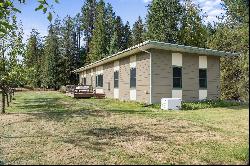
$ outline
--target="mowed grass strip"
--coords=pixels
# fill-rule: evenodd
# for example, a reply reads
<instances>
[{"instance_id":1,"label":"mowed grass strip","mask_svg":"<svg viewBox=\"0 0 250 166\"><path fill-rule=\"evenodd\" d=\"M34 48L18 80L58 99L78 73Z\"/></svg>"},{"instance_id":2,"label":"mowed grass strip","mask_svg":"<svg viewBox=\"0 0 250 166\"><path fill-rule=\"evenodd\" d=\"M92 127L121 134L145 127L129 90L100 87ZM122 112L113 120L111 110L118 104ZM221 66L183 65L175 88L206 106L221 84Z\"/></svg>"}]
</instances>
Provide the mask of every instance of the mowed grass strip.
<instances>
[{"instance_id":1,"label":"mowed grass strip","mask_svg":"<svg viewBox=\"0 0 250 166\"><path fill-rule=\"evenodd\" d=\"M238 106L226 108L215 108L191 111L164 111L154 108L145 107L141 104L132 102L124 102L108 99L75 99L68 97L61 93L57 92L20 92L16 94L15 99L7 110L8 114L0 115L0 164L245 164L248 162L249 120L249 113L248 106Z\"/></svg>"}]
</instances>

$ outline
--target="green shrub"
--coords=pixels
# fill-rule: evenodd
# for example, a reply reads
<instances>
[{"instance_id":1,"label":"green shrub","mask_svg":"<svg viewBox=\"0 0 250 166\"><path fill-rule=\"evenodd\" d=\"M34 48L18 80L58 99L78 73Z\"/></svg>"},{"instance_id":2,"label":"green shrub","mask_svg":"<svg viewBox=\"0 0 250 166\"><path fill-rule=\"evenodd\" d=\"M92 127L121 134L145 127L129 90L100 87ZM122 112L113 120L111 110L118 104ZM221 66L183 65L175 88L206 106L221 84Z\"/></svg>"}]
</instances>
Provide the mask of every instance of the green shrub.
<instances>
[{"instance_id":1,"label":"green shrub","mask_svg":"<svg viewBox=\"0 0 250 166\"><path fill-rule=\"evenodd\" d=\"M194 110L210 108L224 107L237 106L241 105L241 103L239 102L233 101L217 100L206 100L202 101L186 102L182 102L182 109L180 110ZM161 105L159 104L154 104L149 107L153 108L160 109Z\"/></svg>"},{"instance_id":2,"label":"green shrub","mask_svg":"<svg viewBox=\"0 0 250 166\"><path fill-rule=\"evenodd\" d=\"M216 100L205 100L205 101L189 102L183 102L182 105L182 110L191 110L204 109L208 108L225 107L236 106L240 105L240 103L235 101Z\"/></svg>"},{"instance_id":3,"label":"green shrub","mask_svg":"<svg viewBox=\"0 0 250 166\"><path fill-rule=\"evenodd\" d=\"M59 90L59 92L66 93L66 86L61 86Z\"/></svg>"}]
</instances>

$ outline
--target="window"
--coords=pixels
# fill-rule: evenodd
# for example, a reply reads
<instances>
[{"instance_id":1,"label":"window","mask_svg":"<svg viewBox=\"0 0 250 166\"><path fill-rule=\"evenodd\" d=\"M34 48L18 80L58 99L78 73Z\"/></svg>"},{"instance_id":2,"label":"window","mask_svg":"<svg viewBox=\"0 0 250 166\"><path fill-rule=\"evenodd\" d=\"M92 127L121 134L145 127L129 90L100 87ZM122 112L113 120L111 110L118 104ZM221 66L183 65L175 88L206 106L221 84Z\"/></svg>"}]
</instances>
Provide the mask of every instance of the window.
<instances>
[{"instance_id":1,"label":"window","mask_svg":"<svg viewBox=\"0 0 250 166\"><path fill-rule=\"evenodd\" d=\"M136 68L131 68L130 71L130 88L136 88Z\"/></svg>"},{"instance_id":2,"label":"window","mask_svg":"<svg viewBox=\"0 0 250 166\"><path fill-rule=\"evenodd\" d=\"M114 74L114 88L119 88L119 71L115 71Z\"/></svg>"},{"instance_id":3,"label":"window","mask_svg":"<svg viewBox=\"0 0 250 166\"><path fill-rule=\"evenodd\" d=\"M207 88L207 70L205 69L199 69L199 87L202 88Z\"/></svg>"},{"instance_id":4,"label":"window","mask_svg":"<svg viewBox=\"0 0 250 166\"><path fill-rule=\"evenodd\" d=\"M180 67L173 67L173 88L182 88L182 68Z\"/></svg>"},{"instance_id":5,"label":"window","mask_svg":"<svg viewBox=\"0 0 250 166\"><path fill-rule=\"evenodd\" d=\"M83 80L83 85L86 85L86 77L84 77Z\"/></svg>"},{"instance_id":6,"label":"window","mask_svg":"<svg viewBox=\"0 0 250 166\"><path fill-rule=\"evenodd\" d=\"M82 77L80 83L81 84L83 85L84 83L84 77Z\"/></svg>"},{"instance_id":7,"label":"window","mask_svg":"<svg viewBox=\"0 0 250 166\"><path fill-rule=\"evenodd\" d=\"M96 87L103 87L103 75L101 74L97 75L96 76Z\"/></svg>"}]
</instances>

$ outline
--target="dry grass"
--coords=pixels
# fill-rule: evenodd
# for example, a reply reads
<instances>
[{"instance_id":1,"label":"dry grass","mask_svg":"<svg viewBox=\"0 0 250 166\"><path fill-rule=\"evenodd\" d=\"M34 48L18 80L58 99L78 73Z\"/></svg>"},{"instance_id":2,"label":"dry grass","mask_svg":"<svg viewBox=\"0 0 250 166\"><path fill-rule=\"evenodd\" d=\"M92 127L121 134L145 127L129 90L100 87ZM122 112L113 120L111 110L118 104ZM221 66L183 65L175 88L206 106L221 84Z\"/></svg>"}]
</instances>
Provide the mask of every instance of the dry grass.
<instances>
[{"instance_id":1,"label":"dry grass","mask_svg":"<svg viewBox=\"0 0 250 166\"><path fill-rule=\"evenodd\" d=\"M249 112L247 106L190 111L183 111L179 112L171 111L163 111L151 108L146 108L137 103L108 100L84 99L78 100L67 97L60 93L54 92L21 92L16 95L11 107L7 109L8 114L4 115L0 115L0 164L115 164L246 164L248 157Z\"/></svg>"}]
</instances>

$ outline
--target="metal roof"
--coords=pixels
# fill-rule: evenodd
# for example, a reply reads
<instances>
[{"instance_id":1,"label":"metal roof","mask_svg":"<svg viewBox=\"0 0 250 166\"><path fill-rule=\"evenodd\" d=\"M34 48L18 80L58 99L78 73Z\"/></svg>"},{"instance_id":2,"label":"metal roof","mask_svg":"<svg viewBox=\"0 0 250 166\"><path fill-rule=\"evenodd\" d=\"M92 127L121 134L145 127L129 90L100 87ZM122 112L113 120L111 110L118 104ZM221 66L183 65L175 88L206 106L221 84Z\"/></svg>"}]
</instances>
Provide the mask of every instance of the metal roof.
<instances>
[{"instance_id":1,"label":"metal roof","mask_svg":"<svg viewBox=\"0 0 250 166\"><path fill-rule=\"evenodd\" d=\"M181 45L168 43L155 41L151 41L149 40L124 50L95 62L75 70L72 72L79 72L98 66L130 55L135 53L142 52L142 50L146 50L154 48L155 49L161 49L166 50L179 52L183 52L199 54L211 56L236 56L240 54L238 53L234 53L222 51L215 50L203 48L194 47L190 46Z\"/></svg>"}]
</instances>

